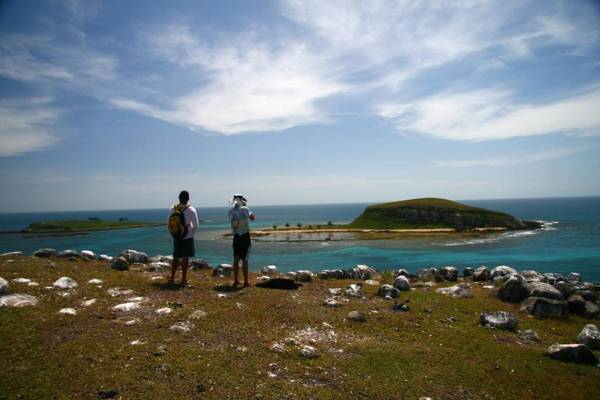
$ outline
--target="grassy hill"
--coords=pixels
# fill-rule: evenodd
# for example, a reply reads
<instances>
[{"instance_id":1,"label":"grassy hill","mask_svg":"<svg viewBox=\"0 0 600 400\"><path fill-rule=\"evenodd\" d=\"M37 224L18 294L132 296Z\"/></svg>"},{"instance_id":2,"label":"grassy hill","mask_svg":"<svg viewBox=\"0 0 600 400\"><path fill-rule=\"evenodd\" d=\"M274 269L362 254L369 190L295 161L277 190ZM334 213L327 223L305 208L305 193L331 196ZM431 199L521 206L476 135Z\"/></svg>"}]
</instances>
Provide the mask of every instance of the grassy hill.
<instances>
[{"instance_id":1,"label":"grassy hill","mask_svg":"<svg viewBox=\"0 0 600 400\"><path fill-rule=\"evenodd\" d=\"M430 228L450 228L461 230L479 228L500 227L510 229L532 228L535 223L521 221L508 214L471 206L440 198L420 198L386 203L368 206L362 214L348 226L352 228L363 229L407 229Z\"/></svg>"},{"instance_id":2,"label":"grassy hill","mask_svg":"<svg viewBox=\"0 0 600 400\"><path fill-rule=\"evenodd\" d=\"M116 221L104 221L93 218L86 220L70 220L48 221L36 222L29 225L25 232L38 233L53 233L66 232L89 231L99 230L120 229L150 226L156 226L162 224L145 222L124 220Z\"/></svg>"}]
</instances>

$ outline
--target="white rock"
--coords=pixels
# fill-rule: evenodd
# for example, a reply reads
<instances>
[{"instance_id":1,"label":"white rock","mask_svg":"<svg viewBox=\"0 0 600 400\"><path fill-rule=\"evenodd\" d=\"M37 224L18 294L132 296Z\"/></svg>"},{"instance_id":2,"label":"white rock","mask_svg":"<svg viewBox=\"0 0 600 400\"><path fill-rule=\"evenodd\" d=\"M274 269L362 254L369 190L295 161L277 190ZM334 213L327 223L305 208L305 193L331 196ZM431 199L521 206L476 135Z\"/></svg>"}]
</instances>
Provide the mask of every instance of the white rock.
<instances>
[{"instance_id":1,"label":"white rock","mask_svg":"<svg viewBox=\"0 0 600 400\"><path fill-rule=\"evenodd\" d=\"M39 286L39 283L34 281L30 281L32 282L28 282L27 285L27 286L34 287Z\"/></svg>"},{"instance_id":2,"label":"white rock","mask_svg":"<svg viewBox=\"0 0 600 400\"><path fill-rule=\"evenodd\" d=\"M16 278L12 280L13 283L22 284L27 284L31 282L31 280L27 278Z\"/></svg>"},{"instance_id":3,"label":"white rock","mask_svg":"<svg viewBox=\"0 0 600 400\"><path fill-rule=\"evenodd\" d=\"M217 296L217 298L222 299L229 297L227 295L222 293L218 293Z\"/></svg>"},{"instance_id":4,"label":"white rock","mask_svg":"<svg viewBox=\"0 0 600 400\"><path fill-rule=\"evenodd\" d=\"M312 346L305 345L301 348L300 353L301 355L306 358L316 358L317 356L317 349Z\"/></svg>"},{"instance_id":5,"label":"white rock","mask_svg":"<svg viewBox=\"0 0 600 400\"><path fill-rule=\"evenodd\" d=\"M96 256L94 252L89 250L84 250L80 252L80 254L84 259L91 260L95 259Z\"/></svg>"},{"instance_id":6,"label":"white rock","mask_svg":"<svg viewBox=\"0 0 600 400\"><path fill-rule=\"evenodd\" d=\"M82 301L81 305L84 307L87 307L92 305L96 303L98 301L95 299L90 299L88 300Z\"/></svg>"},{"instance_id":7,"label":"white rock","mask_svg":"<svg viewBox=\"0 0 600 400\"><path fill-rule=\"evenodd\" d=\"M131 295L133 294L133 290L129 289L111 288L110 287L107 291L108 294L112 297L124 296Z\"/></svg>"},{"instance_id":8,"label":"white rock","mask_svg":"<svg viewBox=\"0 0 600 400\"><path fill-rule=\"evenodd\" d=\"M137 302L139 303L147 301L147 298L145 297L137 296L139 297L135 297L127 298L126 301L129 302Z\"/></svg>"},{"instance_id":9,"label":"white rock","mask_svg":"<svg viewBox=\"0 0 600 400\"><path fill-rule=\"evenodd\" d=\"M94 278L95 279L91 279L86 283L93 285L99 285L103 284L103 280Z\"/></svg>"},{"instance_id":10,"label":"white rock","mask_svg":"<svg viewBox=\"0 0 600 400\"><path fill-rule=\"evenodd\" d=\"M109 256L105 254L100 254L99 256L99 260L108 262L112 261L113 257Z\"/></svg>"},{"instance_id":11,"label":"white rock","mask_svg":"<svg viewBox=\"0 0 600 400\"><path fill-rule=\"evenodd\" d=\"M208 315L209 314L202 310L196 310L187 318L196 320L206 318Z\"/></svg>"},{"instance_id":12,"label":"white rock","mask_svg":"<svg viewBox=\"0 0 600 400\"><path fill-rule=\"evenodd\" d=\"M118 312L127 312L139 309L141 306L139 302L129 302L125 303L122 303L117 305L112 308L113 311Z\"/></svg>"},{"instance_id":13,"label":"white rock","mask_svg":"<svg viewBox=\"0 0 600 400\"><path fill-rule=\"evenodd\" d=\"M261 270L261 273L267 275L272 275L277 273L278 271L277 267L274 265L266 265L268 266L264 266Z\"/></svg>"},{"instance_id":14,"label":"white rock","mask_svg":"<svg viewBox=\"0 0 600 400\"><path fill-rule=\"evenodd\" d=\"M60 314L71 315L77 315L77 310L73 308L64 308L59 311Z\"/></svg>"},{"instance_id":15,"label":"white rock","mask_svg":"<svg viewBox=\"0 0 600 400\"><path fill-rule=\"evenodd\" d=\"M21 251L15 251L13 252L9 252L0 254L0 257L5 257L22 256L23 254L23 252Z\"/></svg>"},{"instance_id":16,"label":"white rock","mask_svg":"<svg viewBox=\"0 0 600 400\"><path fill-rule=\"evenodd\" d=\"M137 345L141 345L145 343L141 340L132 340L134 341L130 341L129 344L134 346Z\"/></svg>"},{"instance_id":17,"label":"white rock","mask_svg":"<svg viewBox=\"0 0 600 400\"><path fill-rule=\"evenodd\" d=\"M270 350L275 352L278 353L284 353L285 351L285 347L283 344L275 342L270 346Z\"/></svg>"},{"instance_id":18,"label":"white rock","mask_svg":"<svg viewBox=\"0 0 600 400\"><path fill-rule=\"evenodd\" d=\"M362 287L356 284L350 284L345 290L345 295L349 297L361 297L362 295Z\"/></svg>"},{"instance_id":19,"label":"white rock","mask_svg":"<svg viewBox=\"0 0 600 400\"><path fill-rule=\"evenodd\" d=\"M172 313L172 309L168 307L163 307L165 308L160 308L156 310L155 309L156 314L162 315L166 315Z\"/></svg>"},{"instance_id":20,"label":"white rock","mask_svg":"<svg viewBox=\"0 0 600 400\"><path fill-rule=\"evenodd\" d=\"M331 296L340 296L342 293L342 289L340 288L330 288L329 287L328 292Z\"/></svg>"},{"instance_id":21,"label":"white rock","mask_svg":"<svg viewBox=\"0 0 600 400\"><path fill-rule=\"evenodd\" d=\"M34 306L38 304L38 299L33 296L25 294L12 294L10 295L0 296L0 307L5 306L13 307L17 307Z\"/></svg>"},{"instance_id":22,"label":"white rock","mask_svg":"<svg viewBox=\"0 0 600 400\"><path fill-rule=\"evenodd\" d=\"M338 299L333 297L329 297L324 300L324 305L327 307L333 308L337 308L342 306L342 304Z\"/></svg>"},{"instance_id":23,"label":"white rock","mask_svg":"<svg viewBox=\"0 0 600 400\"><path fill-rule=\"evenodd\" d=\"M73 289L78 287L78 285L76 281L69 277L62 277L58 279L58 280L54 282L53 286L59 289L67 290L69 289Z\"/></svg>"},{"instance_id":24,"label":"white rock","mask_svg":"<svg viewBox=\"0 0 600 400\"><path fill-rule=\"evenodd\" d=\"M194 324L188 321L181 321L183 322L178 322L171 326L169 329L173 331L184 333L190 332L195 326Z\"/></svg>"}]
</instances>

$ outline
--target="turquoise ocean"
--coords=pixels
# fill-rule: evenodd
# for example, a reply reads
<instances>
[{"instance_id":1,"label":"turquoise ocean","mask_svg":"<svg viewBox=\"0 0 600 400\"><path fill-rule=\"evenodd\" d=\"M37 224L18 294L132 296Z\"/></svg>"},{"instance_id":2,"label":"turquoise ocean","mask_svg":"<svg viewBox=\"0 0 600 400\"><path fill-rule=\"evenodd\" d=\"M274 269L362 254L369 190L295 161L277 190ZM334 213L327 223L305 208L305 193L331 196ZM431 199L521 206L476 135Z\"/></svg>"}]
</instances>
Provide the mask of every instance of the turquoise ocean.
<instances>
[{"instance_id":1,"label":"turquoise ocean","mask_svg":"<svg viewBox=\"0 0 600 400\"><path fill-rule=\"evenodd\" d=\"M365 264L379 269L406 268L413 272L422 267L452 265L458 268L466 267L507 265L520 269L532 269L544 272L579 272L587 280L600 282L600 197L479 200L461 200L467 204L507 212L521 219L544 221L544 229L532 231L517 231L488 235L476 238L393 240L295 241L287 242L253 241L250 267L255 271L265 265L277 265L280 271L303 269L346 268L359 264ZM57 249L91 250L97 253L113 255L124 249L135 249L151 255L168 255L172 250L171 240L165 226L133 229L102 231L71 236L53 236L10 233L0 234L0 252L19 251L30 254L38 248L49 247ZM326 205L250 206L258 218L253 227L262 227L303 224L344 223L352 220L359 215L367 204L330 204ZM227 207L197 207L201 224L195 240L196 256L215 264L231 262L231 241L223 236L228 232ZM160 209L0 214L0 231L24 229L32 222L43 220L79 219L94 217L106 220L115 220L122 217L132 220L166 222L167 209Z\"/></svg>"}]
</instances>

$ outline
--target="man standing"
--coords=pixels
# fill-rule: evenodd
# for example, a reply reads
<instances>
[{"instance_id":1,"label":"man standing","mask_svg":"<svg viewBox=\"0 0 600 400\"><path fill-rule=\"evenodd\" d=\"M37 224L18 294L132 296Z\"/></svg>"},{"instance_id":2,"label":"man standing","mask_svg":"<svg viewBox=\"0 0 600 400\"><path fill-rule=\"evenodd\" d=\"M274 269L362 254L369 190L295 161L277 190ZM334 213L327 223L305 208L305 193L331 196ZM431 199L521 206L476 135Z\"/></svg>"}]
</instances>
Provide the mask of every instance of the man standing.
<instances>
[{"instance_id":1,"label":"man standing","mask_svg":"<svg viewBox=\"0 0 600 400\"><path fill-rule=\"evenodd\" d=\"M171 206L169 213L168 226L170 232L173 237L173 257L171 274L168 283L174 283L175 276L180 264L180 258L182 261L182 276L181 285L187 284L187 273L189 266L189 257L195 257L194 240L194 235L198 226L198 219L196 209L188 204L189 200L189 193L186 191L181 191L179 195L179 204Z\"/></svg>"},{"instance_id":2,"label":"man standing","mask_svg":"<svg viewBox=\"0 0 600 400\"><path fill-rule=\"evenodd\" d=\"M232 228L233 238L233 248L234 258L233 269L234 279L233 286L239 285L239 261L242 260L243 265L244 287L249 286L248 279L248 264L251 242L249 224L250 220L254 221L256 216L248 209L246 198L240 194L235 194L231 202L233 206L228 213L229 220Z\"/></svg>"}]
</instances>

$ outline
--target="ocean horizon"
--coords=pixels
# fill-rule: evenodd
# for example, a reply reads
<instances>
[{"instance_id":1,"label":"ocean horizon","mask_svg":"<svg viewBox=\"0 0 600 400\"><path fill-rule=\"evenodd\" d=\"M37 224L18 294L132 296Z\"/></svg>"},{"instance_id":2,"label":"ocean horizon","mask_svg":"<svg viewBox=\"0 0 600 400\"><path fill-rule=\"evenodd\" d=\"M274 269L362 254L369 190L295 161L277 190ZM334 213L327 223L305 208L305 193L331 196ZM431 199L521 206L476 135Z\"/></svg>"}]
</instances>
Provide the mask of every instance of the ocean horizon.
<instances>
[{"instance_id":1,"label":"ocean horizon","mask_svg":"<svg viewBox=\"0 0 600 400\"><path fill-rule=\"evenodd\" d=\"M253 241L250 268L255 271L266 265L277 265L280 271L306 269L314 271L327 268L348 268L358 264L366 264L380 270L406 268L412 272L425 267L451 265L460 268L466 267L508 265L521 270L527 269L560 273L579 272L587 280L600 281L600 196L576 197L474 200L461 200L466 204L509 213L520 219L544 221L544 229L504 232L472 237L369 240L320 241L314 242L285 242ZM172 241L165 227L155 227L100 231L64 236L10 233L0 235L0 252L21 251L28 255L40 248L49 247L57 249L90 250L100 254L114 255L125 249L135 249L153 255L171 253ZM252 227L259 228L289 224L347 223L356 218L369 203L349 203L345 204L323 204L251 206L258 218ZM167 207L159 209L100 210L22 213L0 213L0 231L25 229L30 223L42 220L84 219L95 217L105 220L114 220L121 218L151 222L166 222ZM223 236L229 231L226 215L227 207L197 207L201 223L195 238L196 257L205 259L212 264L231 263L231 242Z\"/></svg>"}]
</instances>

